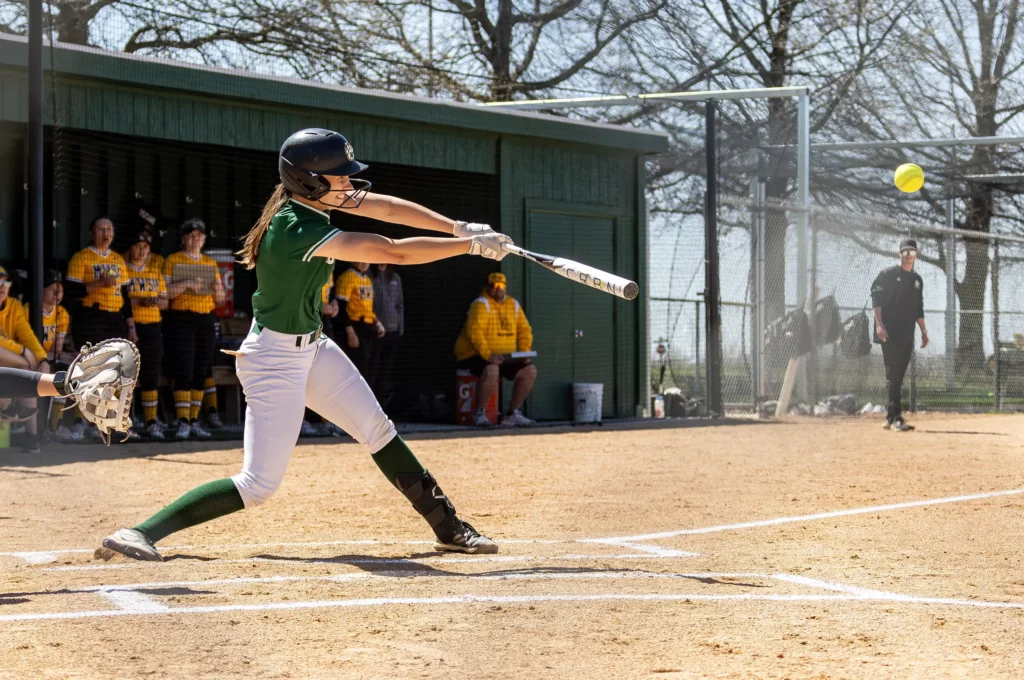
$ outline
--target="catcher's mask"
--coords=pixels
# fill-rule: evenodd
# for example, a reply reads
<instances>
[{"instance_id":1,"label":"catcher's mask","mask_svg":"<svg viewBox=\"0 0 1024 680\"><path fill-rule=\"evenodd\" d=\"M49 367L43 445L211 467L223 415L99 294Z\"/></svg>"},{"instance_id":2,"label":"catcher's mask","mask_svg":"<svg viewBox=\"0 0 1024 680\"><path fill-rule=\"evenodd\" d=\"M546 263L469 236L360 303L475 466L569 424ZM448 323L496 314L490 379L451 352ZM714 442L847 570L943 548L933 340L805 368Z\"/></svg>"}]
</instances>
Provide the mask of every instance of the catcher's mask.
<instances>
[{"instance_id":1,"label":"catcher's mask","mask_svg":"<svg viewBox=\"0 0 1024 680\"><path fill-rule=\"evenodd\" d=\"M355 160L353 147L344 136L336 132L319 128L308 128L294 133L282 145L279 156L279 172L282 184L289 193L310 200L316 200L335 209L352 209L358 207L372 186L370 181L350 178L369 166ZM326 176L347 176L352 185L351 189L333 189Z\"/></svg>"}]
</instances>

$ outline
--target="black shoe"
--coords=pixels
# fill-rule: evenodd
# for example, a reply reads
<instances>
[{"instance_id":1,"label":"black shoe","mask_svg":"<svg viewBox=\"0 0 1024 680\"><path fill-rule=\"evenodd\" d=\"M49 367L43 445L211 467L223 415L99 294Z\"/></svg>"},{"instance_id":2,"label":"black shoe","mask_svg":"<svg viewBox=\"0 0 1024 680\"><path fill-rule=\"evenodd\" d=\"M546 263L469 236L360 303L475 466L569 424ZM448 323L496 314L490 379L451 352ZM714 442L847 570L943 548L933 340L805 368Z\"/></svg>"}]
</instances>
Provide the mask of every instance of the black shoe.
<instances>
[{"instance_id":1,"label":"black shoe","mask_svg":"<svg viewBox=\"0 0 1024 680\"><path fill-rule=\"evenodd\" d=\"M26 453L39 453L41 449L40 446L40 437L35 435L29 435L22 446L22 450Z\"/></svg>"},{"instance_id":2,"label":"black shoe","mask_svg":"<svg viewBox=\"0 0 1024 680\"><path fill-rule=\"evenodd\" d=\"M27 420L36 415L38 409L26 407L17 402L12 402L9 406L0 413L0 421L9 421L14 422Z\"/></svg>"},{"instance_id":3,"label":"black shoe","mask_svg":"<svg viewBox=\"0 0 1024 680\"><path fill-rule=\"evenodd\" d=\"M905 420L900 416L893 420L890 426L893 431L902 432L913 431L915 427L905 422Z\"/></svg>"},{"instance_id":4,"label":"black shoe","mask_svg":"<svg viewBox=\"0 0 1024 680\"><path fill-rule=\"evenodd\" d=\"M474 554L491 554L498 553L498 544L491 539L481 534L467 522L463 521L457 517L453 517L450 536L444 534L444 540L440 534L434 547L438 550Z\"/></svg>"}]
</instances>

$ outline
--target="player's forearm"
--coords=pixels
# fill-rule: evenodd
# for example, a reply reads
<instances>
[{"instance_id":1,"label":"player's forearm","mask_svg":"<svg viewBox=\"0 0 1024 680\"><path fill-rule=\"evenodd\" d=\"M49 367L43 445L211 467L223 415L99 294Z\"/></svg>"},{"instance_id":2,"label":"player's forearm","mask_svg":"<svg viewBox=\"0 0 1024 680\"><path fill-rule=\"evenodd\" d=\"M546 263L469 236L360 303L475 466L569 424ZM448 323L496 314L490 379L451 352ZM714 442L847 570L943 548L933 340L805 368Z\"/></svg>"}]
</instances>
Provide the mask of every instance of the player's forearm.
<instances>
[{"instance_id":1,"label":"player's forearm","mask_svg":"<svg viewBox=\"0 0 1024 680\"><path fill-rule=\"evenodd\" d=\"M38 396L60 396L53 384L53 376L32 371L9 368L0 368L0 393L6 398L30 398Z\"/></svg>"},{"instance_id":2,"label":"player's forearm","mask_svg":"<svg viewBox=\"0 0 1024 680\"><path fill-rule=\"evenodd\" d=\"M383 263L404 265L423 264L457 256L467 254L472 244L472 238L450 238L416 237L407 239L393 240L374 234L351 232L344 232L337 235L316 251L317 256L328 257L353 262Z\"/></svg>"},{"instance_id":3,"label":"player's forearm","mask_svg":"<svg viewBox=\"0 0 1024 680\"><path fill-rule=\"evenodd\" d=\"M453 233L456 221L448 218L421 205L400 198L384 195L370 194L358 210L368 217L382 221L400 224L419 229L444 233L449 235Z\"/></svg>"},{"instance_id":4,"label":"player's forearm","mask_svg":"<svg viewBox=\"0 0 1024 680\"><path fill-rule=\"evenodd\" d=\"M874 320L876 324L880 326L883 325L882 318L882 308L879 306L875 306L873 309Z\"/></svg>"}]
</instances>

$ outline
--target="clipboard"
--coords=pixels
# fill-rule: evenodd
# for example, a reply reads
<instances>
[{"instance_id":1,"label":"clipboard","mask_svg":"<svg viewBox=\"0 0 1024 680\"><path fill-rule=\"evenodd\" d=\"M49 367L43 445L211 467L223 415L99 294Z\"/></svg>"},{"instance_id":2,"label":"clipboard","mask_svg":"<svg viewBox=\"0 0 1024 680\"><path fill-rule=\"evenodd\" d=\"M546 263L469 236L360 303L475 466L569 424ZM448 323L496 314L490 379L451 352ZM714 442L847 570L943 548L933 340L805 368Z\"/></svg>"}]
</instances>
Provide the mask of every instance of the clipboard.
<instances>
[{"instance_id":1,"label":"clipboard","mask_svg":"<svg viewBox=\"0 0 1024 680\"><path fill-rule=\"evenodd\" d=\"M171 282L175 283L187 280L193 280L198 279L202 281L203 285L203 289L201 292L189 291L189 293L197 295L213 295L213 290L217 272L217 268L206 265L182 263L178 263L174 265Z\"/></svg>"}]
</instances>

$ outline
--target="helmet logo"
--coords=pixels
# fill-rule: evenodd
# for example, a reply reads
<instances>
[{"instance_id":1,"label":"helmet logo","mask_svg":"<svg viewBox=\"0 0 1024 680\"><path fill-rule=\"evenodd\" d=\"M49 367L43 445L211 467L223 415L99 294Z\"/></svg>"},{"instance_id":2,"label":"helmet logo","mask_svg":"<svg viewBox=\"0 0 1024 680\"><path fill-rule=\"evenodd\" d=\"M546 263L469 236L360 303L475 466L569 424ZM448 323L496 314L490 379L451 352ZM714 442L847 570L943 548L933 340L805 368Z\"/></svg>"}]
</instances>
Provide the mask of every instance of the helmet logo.
<instances>
[{"instance_id":1,"label":"helmet logo","mask_svg":"<svg viewBox=\"0 0 1024 680\"><path fill-rule=\"evenodd\" d=\"M354 149L350 143L346 142L345 147L345 153L347 161L354 161Z\"/></svg>"}]
</instances>

